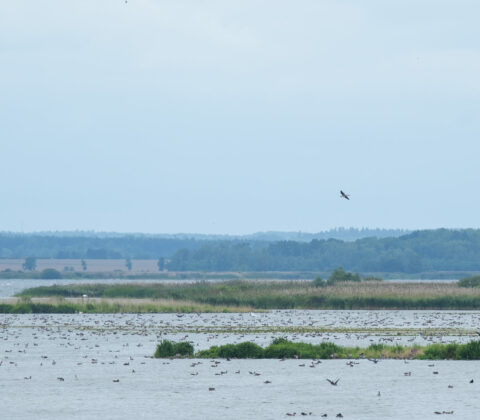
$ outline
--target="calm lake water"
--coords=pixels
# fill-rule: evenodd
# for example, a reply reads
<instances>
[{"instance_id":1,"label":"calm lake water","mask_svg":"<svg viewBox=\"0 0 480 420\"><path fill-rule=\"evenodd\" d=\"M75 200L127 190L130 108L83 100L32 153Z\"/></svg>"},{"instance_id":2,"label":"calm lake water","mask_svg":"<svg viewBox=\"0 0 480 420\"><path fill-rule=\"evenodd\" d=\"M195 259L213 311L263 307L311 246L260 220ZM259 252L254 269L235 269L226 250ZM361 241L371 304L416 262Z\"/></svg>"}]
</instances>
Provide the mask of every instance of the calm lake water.
<instances>
[{"instance_id":1,"label":"calm lake water","mask_svg":"<svg viewBox=\"0 0 480 420\"><path fill-rule=\"evenodd\" d=\"M151 358L157 343L164 338L191 341L197 349L219 344L249 340L265 345L277 334L237 332L240 327L259 329L266 326L304 326L308 325L333 327L394 328L469 328L480 324L480 312L392 311L274 311L260 314L150 314L0 315L0 394L2 398L2 418L9 419L157 419L161 418L186 419L249 419L253 418L270 419L289 418L288 413L301 417L319 418L324 414L333 419L340 412L345 419L426 419L440 417L435 412L455 412L441 415L448 418L479 419L480 366L478 362L382 361L355 360L351 366L344 360L325 360L317 364L307 360L219 360L219 365L207 359L197 360L168 360ZM350 345L366 345L386 339L411 340L423 344L421 336L401 337L372 334L295 334L289 336L292 340L318 342L323 340ZM436 336L427 338L434 341L462 340L466 337ZM330 386L327 379L341 378L337 386Z\"/></svg>"}]
</instances>

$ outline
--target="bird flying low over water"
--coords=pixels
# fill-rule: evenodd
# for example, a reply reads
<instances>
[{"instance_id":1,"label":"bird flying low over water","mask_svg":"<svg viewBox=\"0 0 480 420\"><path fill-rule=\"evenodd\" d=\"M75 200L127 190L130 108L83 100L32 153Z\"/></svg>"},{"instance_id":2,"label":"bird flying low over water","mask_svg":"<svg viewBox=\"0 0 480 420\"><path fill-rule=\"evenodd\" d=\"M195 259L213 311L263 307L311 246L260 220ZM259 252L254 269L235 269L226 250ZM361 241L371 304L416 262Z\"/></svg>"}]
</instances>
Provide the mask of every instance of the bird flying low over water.
<instances>
[{"instance_id":1,"label":"bird flying low over water","mask_svg":"<svg viewBox=\"0 0 480 420\"><path fill-rule=\"evenodd\" d=\"M338 383L340 379L341 378L337 378L335 381L330 379L326 379L331 385L336 386Z\"/></svg>"},{"instance_id":2,"label":"bird flying low over water","mask_svg":"<svg viewBox=\"0 0 480 420\"><path fill-rule=\"evenodd\" d=\"M349 196L351 195L347 194L341 190L340 193L342 198L344 198L348 200L349 200Z\"/></svg>"}]
</instances>

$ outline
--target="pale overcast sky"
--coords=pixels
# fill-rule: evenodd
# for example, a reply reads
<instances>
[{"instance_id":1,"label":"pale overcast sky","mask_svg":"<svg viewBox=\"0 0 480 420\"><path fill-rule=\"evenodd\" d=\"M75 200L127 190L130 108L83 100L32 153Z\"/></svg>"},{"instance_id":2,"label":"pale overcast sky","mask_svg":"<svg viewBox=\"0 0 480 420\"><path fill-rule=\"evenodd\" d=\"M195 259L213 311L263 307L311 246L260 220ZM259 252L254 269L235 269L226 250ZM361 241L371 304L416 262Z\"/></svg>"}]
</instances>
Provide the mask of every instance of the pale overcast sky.
<instances>
[{"instance_id":1,"label":"pale overcast sky","mask_svg":"<svg viewBox=\"0 0 480 420\"><path fill-rule=\"evenodd\" d=\"M318 231L340 226L398 228L479 227L480 105L480 4L477 0L353 1L331 0L272 1L132 0L0 0L0 230L23 231L86 229L108 231L165 233L186 232L239 234L265 230ZM351 194L350 202L340 198L339 189Z\"/></svg>"}]
</instances>

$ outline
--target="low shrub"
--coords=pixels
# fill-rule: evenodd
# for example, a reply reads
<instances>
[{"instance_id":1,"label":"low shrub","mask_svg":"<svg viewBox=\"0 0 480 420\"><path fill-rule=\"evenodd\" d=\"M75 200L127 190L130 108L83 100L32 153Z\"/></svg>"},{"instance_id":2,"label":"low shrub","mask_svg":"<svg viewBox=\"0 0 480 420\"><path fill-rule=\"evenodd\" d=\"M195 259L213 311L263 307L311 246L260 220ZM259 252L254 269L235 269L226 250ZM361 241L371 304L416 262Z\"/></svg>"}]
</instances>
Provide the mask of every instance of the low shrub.
<instances>
[{"instance_id":1,"label":"low shrub","mask_svg":"<svg viewBox=\"0 0 480 420\"><path fill-rule=\"evenodd\" d=\"M156 358L162 358L183 356L184 357L192 357L194 352L194 348L190 343L186 342L180 342L178 343L167 340L162 340L162 342L158 344L154 356Z\"/></svg>"},{"instance_id":2,"label":"low shrub","mask_svg":"<svg viewBox=\"0 0 480 420\"><path fill-rule=\"evenodd\" d=\"M357 273L346 272L342 267L339 267L333 271L327 280L327 285L333 285L337 283L344 282L360 282L361 280L359 274Z\"/></svg>"},{"instance_id":3,"label":"low shrub","mask_svg":"<svg viewBox=\"0 0 480 420\"><path fill-rule=\"evenodd\" d=\"M248 358L253 359L264 358L264 349L258 345L254 343L250 342L244 342L237 344L229 344L218 346L212 346L210 349L201 351L197 354L198 357L211 358L239 358L246 359Z\"/></svg>"},{"instance_id":4,"label":"low shrub","mask_svg":"<svg viewBox=\"0 0 480 420\"><path fill-rule=\"evenodd\" d=\"M312 281L312 285L315 287L322 287L326 286L327 283L319 276Z\"/></svg>"},{"instance_id":5,"label":"low shrub","mask_svg":"<svg viewBox=\"0 0 480 420\"><path fill-rule=\"evenodd\" d=\"M460 279L457 284L460 287L472 288L475 287L480 287L480 276L471 276L473 277L468 277Z\"/></svg>"},{"instance_id":6,"label":"low shrub","mask_svg":"<svg viewBox=\"0 0 480 420\"><path fill-rule=\"evenodd\" d=\"M219 357L226 358L241 358L243 359L250 358L254 359L263 358L264 354L264 349L258 345L254 343L250 342L244 342L234 345L225 345L219 347Z\"/></svg>"},{"instance_id":7,"label":"low shrub","mask_svg":"<svg viewBox=\"0 0 480 420\"><path fill-rule=\"evenodd\" d=\"M62 277L61 273L57 270L52 268L48 268L41 271L40 278L43 279L61 279Z\"/></svg>"},{"instance_id":8,"label":"low shrub","mask_svg":"<svg viewBox=\"0 0 480 420\"><path fill-rule=\"evenodd\" d=\"M292 358L296 357L302 359L310 358L315 359L329 359L341 352L342 348L332 343L323 343L316 345L308 343L297 343L291 342L285 339L277 339L265 349L265 358Z\"/></svg>"},{"instance_id":9,"label":"low shrub","mask_svg":"<svg viewBox=\"0 0 480 420\"><path fill-rule=\"evenodd\" d=\"M281 359L282 358L290 358L299 357L299 351L298 347L294 346L290 342L288 343L272 344L265 349L265 357L270 359L275 358Z\"/></svg>"},{"instance_id":10,"label":"low shrub","mask_svg":"<svg viewBox=\"0 0 480 420\"><path fill-rule=\"evenodd\" d=\"M472 341L465 344L459 345L456 354L457 358L461 360L480 360L480 341Z\"/></svg>"},{"instance_id":11,"label":"low shrub","mask_svg":"<svg viewBox=\"0 0 480 420\"><path fill-rule=\"evenodd\" d=\"M198 353L197 351L196 357L201 358L218 358L219 356L219 346L211 346L210 348L205 350L200 350Z\"/></svg>"},{"instance_id":12,"label":"low shrub","mask_svg":"<svg viewBox=\"0 0 480 420\"><path fill-rule=\"evenodd\" d=\"M180 342L174 344L174 350L175 354L178 354L182 356L193 357L194 352L194 348L192 344L188 342Z\"/></svg>"}]
</instances>

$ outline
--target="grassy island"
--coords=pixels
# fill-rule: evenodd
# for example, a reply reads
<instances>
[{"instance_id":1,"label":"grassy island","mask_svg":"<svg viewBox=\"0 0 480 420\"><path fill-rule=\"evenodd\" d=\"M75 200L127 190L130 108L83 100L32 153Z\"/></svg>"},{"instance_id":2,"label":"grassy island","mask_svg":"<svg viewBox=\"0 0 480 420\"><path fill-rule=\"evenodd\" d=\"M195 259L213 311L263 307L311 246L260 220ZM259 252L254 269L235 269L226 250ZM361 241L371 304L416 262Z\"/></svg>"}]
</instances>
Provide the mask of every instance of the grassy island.
<instances>
[{"instance_id":1,"label":"grassy island","mask_svg":"<svg viewBox=\"0 0 480 420\"><path fill-rule=\"evenodd\" d=\"M272 341L270 345L264 348L252 342L245 342L237 344L228 344L220 346L213 346L206 350L201 350L195 353L192 344L185 342L175 343L164 339L157 347L154 357L158 358L173 357L220 358L254 359L364 359L413 359L436 360L480 360L480 341L474 341L464 344L432 344L425 346L403 346L399 345L391 346L380 344L373 344L366 348L354 347L344 347L331 343L312 344L306 343L295 343L283 338L279 338Z\"/></svg>"},{"instance_id":2,"label":"grassy island","mask_svg":"<svg viewBox=\"0 0 480 420\"><path fill-rule=\"evenodd\" d=\"M259 310L276 309L395 309L468 310L480 309L480 288L469 288L459 287L453 283L411 283L367 281L338 283L315 288L315 283L310 281L256 281L234 280L222 282L206 282L166 284L149 283L113 284L83 284L59 286L38 287L24 290L17 296L24 297L47 297L80 298L85 295L89 298L104 299L121 299L126 300L137 299L136 304L140 304L140 299L150 304L159 300L174 302L181 302L183 306L207 305L208 307L231 311L253 309ZM154 305L150 308L156 312Z\"/></svg>"}]
</instances>

